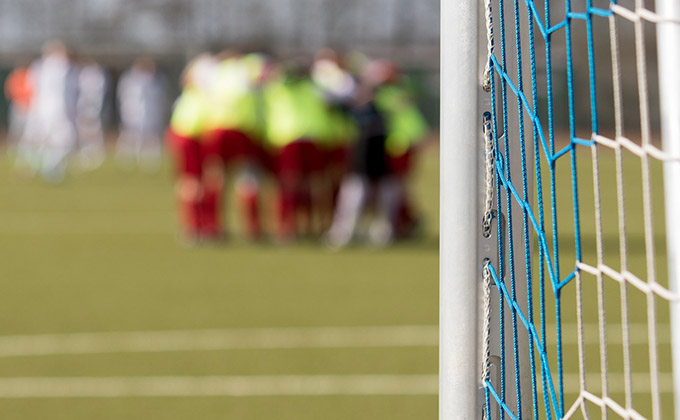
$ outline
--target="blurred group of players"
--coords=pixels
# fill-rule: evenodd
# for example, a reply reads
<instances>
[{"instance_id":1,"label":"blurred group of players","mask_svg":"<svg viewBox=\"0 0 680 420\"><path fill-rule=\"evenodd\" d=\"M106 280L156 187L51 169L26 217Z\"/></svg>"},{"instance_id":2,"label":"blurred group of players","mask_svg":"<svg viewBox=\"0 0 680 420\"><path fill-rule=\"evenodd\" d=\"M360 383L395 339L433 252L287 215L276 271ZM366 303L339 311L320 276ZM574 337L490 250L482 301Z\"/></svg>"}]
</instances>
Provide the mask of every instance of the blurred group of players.
<instances>
[{"instance_id":1,"label":"blurred group of players","mask_svg":"<svg viewBox=\"0 0 680 420\"><path fill-rule=\"evenodd\" d=\"M419 221L407 191L413 156L429 129L415 103L406 79L395 64L386 60L371 60L359 54L344 56L325 48L312 59L299 58L280 62L260 53L245 54L230 50L215 54L200 54L187 65L182 77L182 91L174 106L167 136L176 164L176 194L183 235L191 242L222 240L226 234L222 209L225 199L225 174L233 175L234 199L240 211L245 234L252 239L261 238L264 232L260 207L263 177L270 174L276 181L276 216L272 235L280 242L290 242L303 237L322 237L332 247L343 247L358 236L378 246L411 236L417 230ZM364 235L356 235L366 213L370 215Z\"/></svg>"},{"instance_id":2,"label":"blurred group of players","mask_svg":"<svg viewBox=\"0 0 680 420\"><path fill-rule=\"evenodd\" d=\"M358 237L378 246L415 234L420 223L407 188L414 156L429 129L415 103L408 80L393 61L373 60L357 53L343 55L326 48L311 59L278 60L262 53L242 53L233 50L198 55L187 64L181 77L181 93L173 105L168 125L166 85L150 59L139 59L118 78L116 100L121 125L115 153L122 163L138 162L143 168L158 169L161 157L162 137L166 140L176 168L176 195L182 238L192 244L221 241L228 236L223 209L228 198L238 207L245 237L255 240L270 236L283 243L309 237L324 239L330 246L343 247ZM74 59L62 43L54 41L45 45L43 55L29 66L17 68L6 81L5 92L11 102L10 137L16 151L16 164L22 172L41 175L50 182L62 181L67 165L75 159L82 168L91 169L101 165L106 152L101 114L109 84L107 73L94 60ZM264 180L275 180L275 218L263 224L261 206ZM234 191L234 197L225 197L225 191Z\"/></svg>"},{"instance_id":3,"label":"blurred group of players","mask_svg":"<svg viewBox=\"0 0 680 420\"><path fill-rule=\"evenodd\" d=\"M104 161L106 154L103 114L112 85L111 77L105 69L93 59L77 57L60 41L50 41L44 45L42 55L31 63L15 68L5 81L5 95L10 103L8 143L15 153L17 168L24 174L41 176L49 182L56 183L63 181L68 166L72 163L80 170L96 169ZM150 171L158 171L162 155L162 134L167 123L167 85L150 58L140 58L118 78L115 101L120 119L120 135L117 139L116 155L120 163L128 167L135 163Z\"/></svg>"}]
</instances>

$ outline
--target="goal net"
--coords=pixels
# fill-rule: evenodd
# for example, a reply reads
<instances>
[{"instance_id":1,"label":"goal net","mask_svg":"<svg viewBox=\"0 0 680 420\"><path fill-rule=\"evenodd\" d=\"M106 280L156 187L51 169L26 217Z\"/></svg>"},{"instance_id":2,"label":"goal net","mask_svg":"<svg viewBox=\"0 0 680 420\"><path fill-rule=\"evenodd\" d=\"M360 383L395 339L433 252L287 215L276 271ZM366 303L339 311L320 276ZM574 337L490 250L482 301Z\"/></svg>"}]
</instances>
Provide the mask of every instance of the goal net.
<instances>
[{"instance_id":1,"label":"goal net","mask_svg":"<svg viewBox=\"0 0 680 420\"><path fill-rule=\"evenodd\" d=\"M680 419L680 382L680 346L680 294L680 104L680 0L456 0L456 4L442 1L442 181L440 414L442 418L534 419L599 418L646 419Z\"/></svg>"}]
</instances>

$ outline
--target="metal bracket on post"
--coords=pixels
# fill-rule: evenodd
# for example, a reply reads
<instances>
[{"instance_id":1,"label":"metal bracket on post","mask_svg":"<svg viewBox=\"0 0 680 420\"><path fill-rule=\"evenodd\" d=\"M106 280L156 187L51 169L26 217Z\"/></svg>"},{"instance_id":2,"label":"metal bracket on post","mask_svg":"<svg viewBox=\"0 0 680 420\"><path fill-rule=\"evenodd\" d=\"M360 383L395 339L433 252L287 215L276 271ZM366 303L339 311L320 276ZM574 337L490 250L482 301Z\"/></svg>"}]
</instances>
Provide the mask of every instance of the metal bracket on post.
<instances>
[{"instance_id":1,"label":"metal bracket on post","mask_svg":"<svg viewBox=\"0 0 680 420\"><path fill-rule=\"evenodd\" d=\"M517 385L526 386L531 384L529 349L530 344L528 332L522 327L518 315L515 320L519 324L517 342L513 343L513 315L512 306L500 296L498 289L493 284L489 292L491 309L490 314L490 360L494 360L495 373L491 373L492 378L491 382L500 396L500 384L501 364L505 363L505 405L517 416ZM500 208L496 208L498 197L494 197L495 224L492 237L483 239L480 244L481 258L489 260L499 276L501 260L504 264L503 271L505 275L501 280L510 291L510 271L508 246L514 250L516 300L522 311L526 314L528 292L526 278L526 264L524 252L524 242L523 209L511 194L507 194L501 189ZM520 133L520 113L524 113L524 121L530 121L525 111L518 106L516 97L508 91L507 125L498 120L498 126L508 126L508 132L493 134L498 137L498 145L501 149L495 153L504 160L502 167L510 172L509 179L516 183L521 182L523 174L519 136L524 134L526 140L531 136L527 133ZM491 110L491 95L495 93L500 101L500 84L505 83L504 79L496 77L496 92L491 92L488 78L495 76L492 68L482 81L488 85L481 95L482 112ZM507 48L506 52L507 64L506 71L511 80L517 81L519 73L515 48ZM501 354L500 329L500 306L503 302L503 314L505 329L505 354ZM491 420L504 418L499 405L492 398L489 416ZM532 403L530 392L523 392L520 404L524 410L530 410ZM492 33L493 11L488 7L486 19L481 27ZM514 343L519 351L519 378L514 378L514 347ZM494 13L503 13L507 16L515 15L510 2L506 2L505 10L499 10ZM529 170L527 174L530 196L533 189L533 171ZM533 156L533 142L527 140L525 153L529 156ZM489 47L493 46L493 39L488 39L488 43L483 43L485 61ZM499 250L498 231L504 232L503 243ZM527 23L526 11L520 10L520 20ZM507 233L509 229L513 230L515 236L510 244ZM528 29L523 25L521 36L528 39ZM504 143L509 140L509 156L505 156ZM525 76L530 72L524 68L528 60L522 60L522 69ZM510 226L508 207L512 209L512 226ZM528 196L528 201L532 203L532 198Z\"/></svg>"},{"instance_id":2,"label":"metal bracket on post","mask_svg":"<svg viewBox=\"0 0 680 420\"><path fill-rule=\"evenodd\" d=\"M478 88L479 102L477 112L477 121L479 121L479 133L480 153L478 159L480 163L478 188L479 194L478 199L481 212L478 246L479 276L479 286L482 290L478 307L482 308L479 324L481 353L484 359L480 365L479 398L479 412L485 420L499 420L501 411L500 407L492 397L489 401L490 405L487 413L485 389L485 375L496 390L500 381L500 359L493 354L491 343L492 326L499 323L492 321L497 314L492 302L498 302L498 291L486 270L488 265L497 269L499 261L498 240L498 227L502 217L496 205L495 184L495 151L493 143L494 137L492 119L491 82L490 78L494 77L493 70L489 66L489 49L493 42L487 32L490 28L488 10L478 16L479 25L478 64L480 70ZM481 8L482 2L478 1L477 6Z\"/></svg>"}]
</instances>

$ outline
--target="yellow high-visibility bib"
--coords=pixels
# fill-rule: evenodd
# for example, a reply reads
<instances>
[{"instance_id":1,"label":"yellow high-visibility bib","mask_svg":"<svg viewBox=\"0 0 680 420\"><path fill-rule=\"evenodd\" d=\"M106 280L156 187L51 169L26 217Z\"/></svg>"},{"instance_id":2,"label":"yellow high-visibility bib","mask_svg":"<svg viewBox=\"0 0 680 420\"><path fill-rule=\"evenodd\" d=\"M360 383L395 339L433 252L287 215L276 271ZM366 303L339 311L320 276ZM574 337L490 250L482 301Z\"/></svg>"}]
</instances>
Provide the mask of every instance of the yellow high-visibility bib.
<instances>
[{"instance_id":1,"label":"yellow high-visibility bib","mask_svg":"<svg viewBox=\"0 0 680 420\"><path fill-rule=\"evenodd\" d=\"M170 126L173 131L179 135L190 138L199 139L204 132L209 115L209 105L205 94L195 87L186 87L183 91L175 103L170 122Z\"/></svg>"}]
</instances>

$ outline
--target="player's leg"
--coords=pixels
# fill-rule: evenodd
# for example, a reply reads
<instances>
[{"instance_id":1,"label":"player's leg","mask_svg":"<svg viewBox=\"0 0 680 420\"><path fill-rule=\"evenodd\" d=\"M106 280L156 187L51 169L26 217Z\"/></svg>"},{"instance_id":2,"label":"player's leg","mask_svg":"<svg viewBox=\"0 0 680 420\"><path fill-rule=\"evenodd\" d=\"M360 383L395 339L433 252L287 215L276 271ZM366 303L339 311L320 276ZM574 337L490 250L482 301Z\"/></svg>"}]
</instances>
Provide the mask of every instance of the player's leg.
<instances>
[{"instance_id":1,"label":"player's leg","mask_svg":"<svg viewBox=\"0 0 680 420\"><path fill-rule=\"evenodd\" d=\"M40 164L40 154L45 135L45 124L39 116L32 112L28 117L24 131L18 142L17 147L15 161L15 165L18 171L26 175L34 175L39 170Z\"/></svg>"},{"instance_id":2,"label":"player's leg","mask_svg":"<svg viewBox=\"0 0 680 420\"><path fill-rule=\"evenodd\" d=\"M412 197L408 193L408 184L413 171L413 163L416 153L414 149L410 149L403 154L398 156L390 156L390 172L395 175L401 184L402 193L400 201L398 205L395 228L395 236L398 238L406 238L414 234L417 230L420 223L420 218L417 214Z\"/></svg>"},{"instance_id":3,"label":"player's leg","mask_svg":"<svg viewBox=\"0 0 680 420\"><path fill-rule=\"evenodd\" d=\"M369 228L369 239L373 244L383 246L389 244L395 237L395 230L398 219L400 208L404 201L404 192L402 180L395 176L388 176L378 181L377 187L376 208L376 214L374 219Z\"/></svg>"},{"instance_id":4,"label":"player's leg","mask_svg":"<svg viewBox=\"0 0 680 420\"><path fill-rule=\"evenodd\" d=\"M259 162L261 163L259 175L259 190L260 194L259 218L262 235L275 235L277 231L279 206L278 181L278 154L270 147L266 147L262 146L260 149L261 153L259 157ZM273 189L270 194L270 188L264 186L272 186Z\"/></svg>"},{"instance_id":5,"label":"player's leg","mask_svg":"<svg viewBox=\"0 0 680 420\"><path fill-rule=\"evenodd\" d=\"M337 206L340 188L341 184L346 172L347 150L345 146L335 146L325 151L325 187L324 207L322 215L322 223L325 231L329 228L333 218L333 212Z\"/></svg>"},{"instance_id":6,"label":"player's leg","mask_svg":"<svg viewBox=\"0 0 680 420\"><path fill-rule=\"evenodd\" d=\"M281 148L278 152L278 171L277 175L279 187L278 212L278 239L283 242L288 242L295 239L297 235L297 210L300 192L303 179L302 163L300 157L300 142L293 142Z\"/></svg>"},{"instance_id":7,"label":"player's leg","mask_svg":"<svg viewBox=\"0 0 680 420\"><path fill-rule=\"evenodd\" d=\"M342 247L347 245L353 238L360 217L366 204L370 191L370 182L368 178L364 176L356 174L351 174L346 176L341 185L332 225L328 233L327 239L329 244L334 247Z\"/></svg>"},{"instance_id":8,"label":"player's leg","mask_svg":"<svg viewBox=\"0 0 680 420\"><path fill-rule=\"evenodd\" d=\"M115 154L116 160L120 167L126 169L131 169L134 165L136 145L138 141L138 131L135 127L131 127L125 124L124 123L116 142L116 149Z\"/></svg>"},{"instance_id":9,"label":"player's leg","mask_svg":"<svg viewBox=\"0 0 680 420\"><path fill-rule=\"evenodd\" d=\"M175 162L177 175L175 189L175 194L179 211L180 229L184 239L192 242L199 241L202 225L201 221L202 205L202 185L201 180L202 168L200 143L193 139L175 134L172 130L168 130L166 137L169 147L172 152Z\"/></svg>"},{"instance_id":10,"label":"player's leg","mask_svg":"<svg viewBox=\"0 0 680 420\"><path fill-rule=\"evenodd\" d=\"M201 148L203 168L202 181L203 190L202 201L202 236L208 239L222 239L225 234L225 232L222 220L223 197L225 179L225 145L226 141L225 134L222 130L217 130L204 136L201 142Z\"/></svg>"},{"instance_id":11,"label":"player's leg","mask_svg":"<svg viewBox=\"0 0 680 420\"><path fill-rule=\"evenodd\" d=\"M74 124L67 118L59 118L56 115L47 127L50 127L49 134L45 139L45 143L43 147L43 153L41 154L40 173L46 181L53 183L58 183L62 182L66 174L67 159L74 149L76 144L76 132Z\"/></svg>"},{"instance_id":12,"label":"player's leg","mask_svg":"<svg viewBox=\"0 0 680 420\"><path fill-rule=\"evenodd\" d=\"M261 176L265 163L263 159L264 152L259 145L253 138L238 130L234 135L238 140L239 149L238 151L239 169L235 181L235 190L236 196L244 222L245 232L246 236L251 239L257 239L261 236L262 232L260 205Z\"/></svg>"},{"instance_id":13,"label":"player's leg","mask_svg":"<svg viewBox=\"0 0 680 420\"><path fill-rule=\"evenodd\" d=\"M97 168L104 162L105 154L104 136L101 119L98 115L83 115L76 119L76 126L78 134L79 148L77 155L78 161L82 169L89 170Z\"/></svg>"},{"instance_id":14,"label":"player's leg","mask_svg":"<svg viewBox=\"0 0 680 420\"><path fill-rule=\"evenodd\" d=\"M318 236L327 229L330 222L327 220L332 210L330 187L327 162L325 152L318 143L312 140L304 142L302 161L304 162L305 180L304 188L302 193L305 200L303 209L306 220L308 233L314 236Z\"/></svg>"},{"instance_id":15,"label":"player's leg","mask_svg":"<svg viewBox=\"0 0 680 420\"><path fill-rule=\"evenodd\" d=\"M245 234L247 238L255 240L259 238L262 234L262 229L260 209L260 188L261 170L258 166L250 164L245 164L240 170L235 179L235 191L236 197L244 223Z\"/></svg>"},{"instance_id":16,"label":"player's leg","mask_svg":"<svg viewBox=\"0 0 680 420\"><path fill-rule=\"evenodd\" d=\"M139 164L142 170L151 173L155 173L160 170L162 158L162 143L158 134L152 131L145 130L140 133L141 137L141 145L138 157Z\"/></svg>"},{"instance_id":17,"label":"player's leg","mask_svg":"<svg viewBox=\"0 0 680 420\"><path fill-rule=\"evenodd\" d=\"M8 116L9 128L7 138L8 151L12 152L16 152L20 140L23 135L26 125L28 111L21 106L14 104L10 104L9 117Z\"/></svg>"},{"instance_id":18,"label":"player's leg","mask_svg":"<svg viewBox=\"0 0 680 420\"><path fill-rule=\"evenodd\" d=\"M261 151L251 138L240 130L231 129L223 131L223 157L229 172L234 174L234 189L235 197L243 222L244 233L250 239L257 239L262 233L259 201L261 169Z\"/></svg>"},{"instance_id":19,"label":"player's leg","mask_svg":"<svg viewBox=\"0 0 680 420\"><path fill-rule=\"evenodd\" d=\"M348 152L347 146L343 145L339 145L332 148L330 152L329 163L329 169L332 186L332 198L334 206L337 201L341 182L346 172Z\"/></svg>"}]
</instances>

